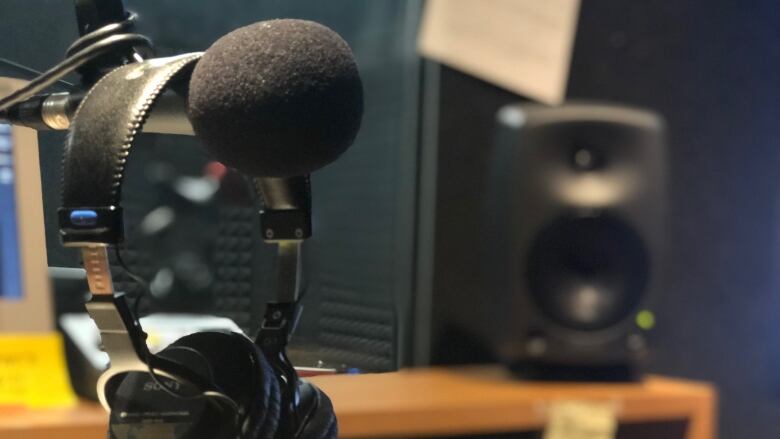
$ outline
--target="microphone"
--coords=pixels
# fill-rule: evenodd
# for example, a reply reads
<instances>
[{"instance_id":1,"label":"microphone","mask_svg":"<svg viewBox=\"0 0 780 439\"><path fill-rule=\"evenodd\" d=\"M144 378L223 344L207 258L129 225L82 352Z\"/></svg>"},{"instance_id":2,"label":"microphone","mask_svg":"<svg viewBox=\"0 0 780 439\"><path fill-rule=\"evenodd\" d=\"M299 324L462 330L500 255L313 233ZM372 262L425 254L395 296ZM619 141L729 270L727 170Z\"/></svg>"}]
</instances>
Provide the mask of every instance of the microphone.
<instances>
[{"instance_id":1,"label":"microphone","mask_svg":"<svg viewBox=\"0 0 780 439\"><path fill-rule=\"evenodd\" d=\"M352 144L361 124L363 108L363 90L355 59L347 43L331 29L309 20L280 19L260 22L234 30L216 41L203 55L192 72L187 99L173 92L166 92L155 104L143 128L145 132L172 134L197 135L215 158L226 165L253 176L284 178L309 174L335 160ZM57 93L35 97L14 106L5 114L0 114L0 120L40 129L68 129L84 94Z\"/></svg>"},{"instance_id":2,"label":"microphone","mask_svg":"<svg viewBox=\"0 0 780 439\"><path fill-rule=\"evenodd\" d=\"M189 117L195 132L210 153L220 162L250 175L268 177L289 177L309 174L335 160L352 144L360 126L363 109L363 90L356 63L348 45L338 34L323 25L305 20L284 19L259 22L233 31L216 41L203 55L192 72L187 104Z\"/></svg>"},{"instance_id":3,"label":"microphone","mask_svg":"<svg viewBox=\"0 0 780 439\"><path fill-rule=\"evenodd\" d=\"M308 174L334 161L353 143L361 123L363 108L363 90L356 62L349 46L337 33L318 23L303 20L283 19L260 22L237 29L217 40L203 55L195 66L190 79L187 112L195 133L216 160L255 178L255 186L265 202L262 221L265 236L279 238L284 236L305 237L310 234L310 189Z\"/></svg>"}]
</instances>

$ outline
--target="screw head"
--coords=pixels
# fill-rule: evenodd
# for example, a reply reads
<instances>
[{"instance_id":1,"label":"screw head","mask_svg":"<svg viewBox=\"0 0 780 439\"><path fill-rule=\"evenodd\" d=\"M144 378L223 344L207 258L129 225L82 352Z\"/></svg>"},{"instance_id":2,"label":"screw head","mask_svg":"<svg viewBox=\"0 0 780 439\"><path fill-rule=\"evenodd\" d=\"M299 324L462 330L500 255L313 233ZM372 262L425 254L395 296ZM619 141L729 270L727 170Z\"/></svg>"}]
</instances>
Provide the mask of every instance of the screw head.
<instances>
[{"instance_id":1,"label":"screw head","mask_svg":"<svg viewBox=\"0 0 780 439\"><path fill-rule=\"evenodd\" d=\"M526 349L529 355L536 357L543 355L546 351L547 347L547 344L544 338L538 337L534 337L529 339L526 345Z\"/></svg>"},{"instance_id":2,"label":"screw head","mask_svg":"<svg viewBox=\"0 0 780 439\"><path fill-rule=\"evenodd\" d=\"M302 238L303 236L303 230L299 228L296 228L294 233L297 239L298 238Z\"/></svg>"},{"instance_id":3,"label":"screw head","mask_svg":"<svg viewBox=\"0 0 780 439\"><path fill-rule=\"evenodd\" d=\"M576 151L573 158L576 166L580 169L589 169L593 167L595 160L593 153L589 149L583 148Z\"/></svg>"},{"instance_id":4,"label":"screw head","mask_svg":"<svg viewBox=\"0 0 780 439\"><path fill-rule=\"evenodd\" d=\"M270 239L274 237L274 233L272 229L268 228L270 229L266 229L265 233L265 237L268 239Z\"/></svg>"},{"instance_id":5,"label":"screw head","mask_svg":"<svg viewBox=\"0 0 780 439\"><path fill-rule=\"evenodd\" d=\"M645 340L643 336L639 334L632 334L628 336L626 341L628 349L635 352L643 350L646 346Z\"/></svg>"}]
</instances>

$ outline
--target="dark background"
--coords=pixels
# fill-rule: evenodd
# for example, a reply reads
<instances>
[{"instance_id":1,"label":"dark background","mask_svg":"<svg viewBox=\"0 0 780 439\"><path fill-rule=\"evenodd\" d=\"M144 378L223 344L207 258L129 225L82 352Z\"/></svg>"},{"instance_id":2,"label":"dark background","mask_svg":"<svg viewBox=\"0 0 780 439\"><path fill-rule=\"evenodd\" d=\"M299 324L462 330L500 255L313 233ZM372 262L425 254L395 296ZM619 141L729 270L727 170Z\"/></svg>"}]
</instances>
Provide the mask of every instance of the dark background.
<instances>
[{"instance_id":1,"label":"dark background","mask_svg":"<svg viewBox=\"0 0 780 439\"><path fill-rule=\"evenodd\" d=\"M778 265L777 171L780 167L779 132L780 7L770 0L743 2L716 1L586 0L582 5L567 96L633 104L658 111L667 119L670 142L670 244L666 288L659 295L658 329L649 369L654 372L714 381L721 391L721 436L727 438L767 438L776 436L775 420L780 413L780 363ZM427 239L415 226L430 199L430 192L417 193L417 183L428 181L431 168L417 165L428 152L430 131L450 133L437 149L438 163L461 159L479 167L485 158L479 153L491 138L495 109L521 98L450 69L433 70L437 91L422 90L421 61L413 53L421 2L340 0L341 1L128 1L141 15L141 31L150 34L163 54L205 49L212 40L238 26L271 17L304 17L319 20L341 33L355 49L366 88L366 117L356 145L337 163L314 176L315 206L319 223L308 254L314 278L309 307L310 329L318 327L324 308L383 322L373 338L358 330L359 341L328 332L318 341L337 358L390 368L407 360L414 281L429 276L432 262L416 246ZM59 59L76 34L71 2L64 0L4 0L2 8L0 55L42 70ZM48 133L41 136L42 164L47 216L57 207L61 134ZM420 96L437 100L441 125L428 115L419 133ZM455 241L470 231L468 221L438 230L435 241ZM75 260L49 239L50 264L74 266ZM464 211L477 195L464 183L460 194ZM442 269L462 272L467 265L453 265ZM468 263L467 251L453 260ZM468 292L468 282L452 286ZM439 191L452 190L439 181Z\"/></svg>"},{"instance_id":2,"label":"dark background","mask_svg":"<svg viewBox=\"0 0 780 439\"><path fill-rule=\"evenodd\" d=\"M728 2L724 1L631 2L605 1L595 3L584 2L569 85L569 96L606 99L646 106L662 113L668 121L670 174L670 243L667 290L661 292L658 341L650 367L659 372L715 381L721 392L722 438L775 437L779 410L778 320L774 317L780 305L777 277L778 188L780 89L777 72L780 67L780 7L773 1Z\"/></svg>"},{"instance_id":3,"label":"dark background","mask_svg":"<svg viewBox=\"0 0 780 439\"><path fill-rule=\"evenodd\" d=\"M777 277L778 259L778 190L780 90L777 71L780 66L780 6L770 1L735 2L586 0L582 3L567 95L571 99L594 99L634 105L655 110L667 118L669 141L669 248L665 257L666 285L658 294L658 322L648 369L653 372L713 381L719 386L721 438L775 438L780 402L778 320L775 316L780 305ZM438 196L436 200L433 294L456 294L469 301L485 287L473 268L481 265L475 248L483 243L478 234L480 215L473 212L484 198L481 181L493 137L496 111L502 106L523 98L446 67L437 74L439 126L429 129L436 130Z\"/></svg>"}]
</instances>

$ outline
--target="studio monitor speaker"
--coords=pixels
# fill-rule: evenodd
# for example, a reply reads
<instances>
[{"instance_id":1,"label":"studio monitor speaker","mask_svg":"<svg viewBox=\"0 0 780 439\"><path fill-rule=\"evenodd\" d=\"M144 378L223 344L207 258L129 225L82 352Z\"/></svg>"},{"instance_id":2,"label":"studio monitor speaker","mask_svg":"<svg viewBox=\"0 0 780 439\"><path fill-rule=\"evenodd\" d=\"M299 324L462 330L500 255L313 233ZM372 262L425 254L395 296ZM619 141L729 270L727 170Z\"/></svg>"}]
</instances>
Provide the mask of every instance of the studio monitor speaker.
<instances>
[{"instance_id":1,"label":"studio monitor speaker","mask_svg":"<svg viewBox=\"0 0 780 439\"><path fill-rule=\"evenodd\" d=\"M526 104L504 106L497 114L497 136L489 158L484 198L481 258L485 282L482 322L472 326L498 359L530 377L580 379L627 379L633 376L638 359L645 353L649 331L654 324L653 299L660 289L661 257L664 238L665 172L664 132L662 120L652 112L614 105L574 103L556 107Z\"/></svg>"}]
</instances>

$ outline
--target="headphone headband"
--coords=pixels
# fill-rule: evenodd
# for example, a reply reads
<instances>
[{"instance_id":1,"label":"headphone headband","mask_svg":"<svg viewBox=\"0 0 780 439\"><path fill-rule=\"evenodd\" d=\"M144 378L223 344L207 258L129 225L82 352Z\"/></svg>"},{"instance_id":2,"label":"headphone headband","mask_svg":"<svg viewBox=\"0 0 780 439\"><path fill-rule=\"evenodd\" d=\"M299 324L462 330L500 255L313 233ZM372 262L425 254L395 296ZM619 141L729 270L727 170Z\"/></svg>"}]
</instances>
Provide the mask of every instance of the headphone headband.
<instances>
[{"instance_id":1,"label":"headphone headband","mask_svg":"<svg viewBox=\"0 0 780 439\"><path fill-rule=\"evenodd\" d=\"M141 129L157 99L165 89L187 80L191 71L201 54L195 53L168 58L156 59L122 66L105 75L89 91L78 108L66 142L63 160L62 205L58 212L61 238L64 246L81 247L88 282L93 298L86 307L101 331L104 346L111 359L111 368L100 377L99 395L104 406L109 407L104 387L114 376L134 370L146 370L151 367L147 362L150 357L142 330L126 304L124 295L115 293L113 286L106 247L119 244L123 239L123 227L121 203L121 188L127 159L136 136ZM187 373L187 369L166 363L164 369L177 371L177 378L187 377L191 381L198 381L197 377Z\"/></svg>"}]
</instances>

